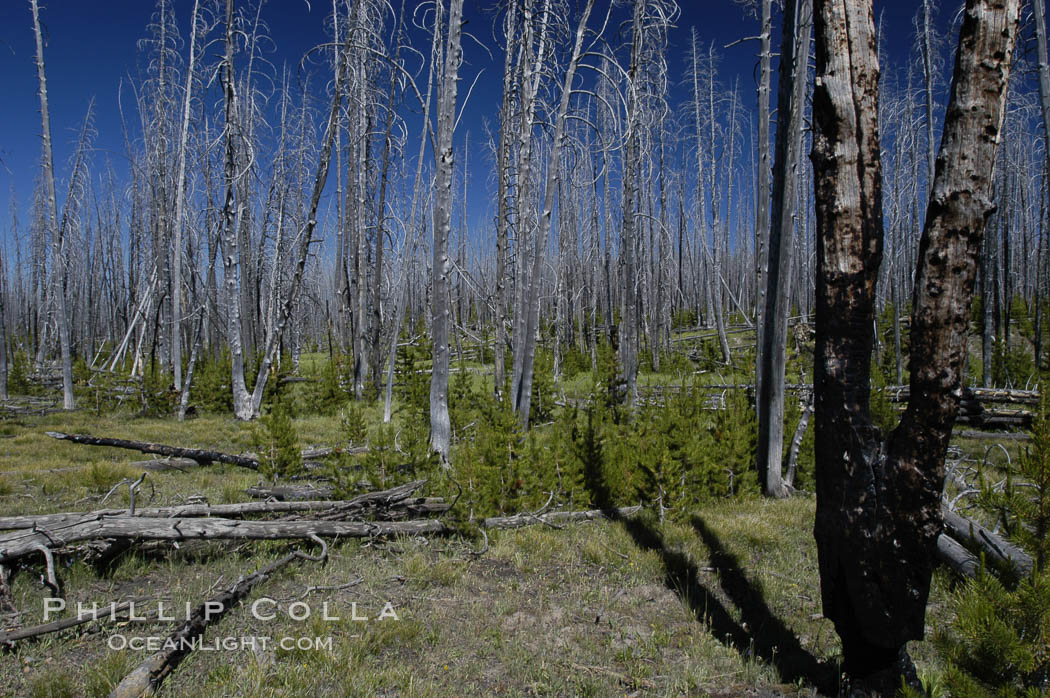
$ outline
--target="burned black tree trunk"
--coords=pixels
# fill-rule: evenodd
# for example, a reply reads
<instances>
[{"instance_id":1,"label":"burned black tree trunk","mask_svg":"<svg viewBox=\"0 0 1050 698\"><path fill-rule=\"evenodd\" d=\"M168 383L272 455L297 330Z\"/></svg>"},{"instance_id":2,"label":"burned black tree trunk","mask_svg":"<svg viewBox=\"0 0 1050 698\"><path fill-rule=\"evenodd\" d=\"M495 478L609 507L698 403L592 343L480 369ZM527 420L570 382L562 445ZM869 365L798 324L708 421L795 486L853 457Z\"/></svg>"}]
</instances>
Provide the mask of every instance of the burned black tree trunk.
<instances>
[{"instance_id":1,"label":"burned black tree trunk","mask_svg":"<svg viewBox=\"0 0 1050 698\"><path fill-rule=\"evenodd\" d=\"M893 692L899 685L898 666L906 641L923 638L925 612L937 540L942 528L940 500L944 477L944 457L957 409L969 311L984 223L992 209L992 172L1002 121L1020 0L968 0L961 30L949 105L919 252L913 307L910 402L898 428L885 439L872 424L869 412L869 385L876 278L882 254L881 164L878 124L878 62L871 0L818 0L816 16L817 77L814 98L815 135L813 153L818 234L816 347L815 368L817 499L816 527L824 611L842 638L846 673L861 678L862 689Z\"/></svg>"}]
</instances>

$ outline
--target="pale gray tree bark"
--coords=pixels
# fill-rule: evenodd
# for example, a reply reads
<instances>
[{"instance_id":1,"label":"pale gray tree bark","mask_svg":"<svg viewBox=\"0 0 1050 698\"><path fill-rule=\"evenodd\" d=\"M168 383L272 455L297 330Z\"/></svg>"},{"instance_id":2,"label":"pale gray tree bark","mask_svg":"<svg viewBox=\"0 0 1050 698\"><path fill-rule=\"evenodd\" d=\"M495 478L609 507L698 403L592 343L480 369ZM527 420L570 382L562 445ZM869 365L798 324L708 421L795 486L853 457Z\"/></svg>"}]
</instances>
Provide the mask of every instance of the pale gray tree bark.
<instances>
[{"instance_id":1,"label":"pale gray tree bark","mask_svg":"<svg viewBox=\"0 0 1050 698\"><path fill-rule=\"evenodd\" d=\"M250 420L254 417L251 400L245 383L241 311L242 307L240 268L242 259L239 231L247 202L238 200L237 192L243 190L238 181L241 177L237 165L237 156L235 142L239 139L237 98L233 59L234 47L234 0L226 0L226 16L225 53L221 70L225 104L225 155L224 166L225 192L222 213L222 245L226 316L226 331L231 357L231 385L234 414L240 420Z\"/></svg>"},{"instance_id":2,"label":"pale gray tree bark","mask_svg":"<svg viewBox=\"0 0 1050 698\"><path fill-rule=\"evenodd\" d=\"M58 223L54 168L43 42L37 0L30 0L36 45L36 62L41 110L42 131L41 135L43 152L42 161L46 206L46 223L51 232L52 272L50 276L52 284L59 343L63 393L63 409L70 410L75 408L73 388L70 328L67 312L66 287L66 252L65 237Z\"/></svg>"},{"instance_id":3,"label":"pale gray tree bark","mask_svg":"<svg viewBox=\"0 0 1050 698\"><path fill-rule=\"evenodd\" d=\"M773 184L772 217L770 228L763 327L758 353L758 362L762 379L756 399L758 426L757 462L760 482L765 496L780 497L787 495L782 479L784 392L787 334L795 223L795 183L799 175L801 146L804 127L803 116L808 84L808 65L812 10L811 0L786 0L784 6L783 35L781 46L777 113L778 117Z\"/></svg>"},{"instance_id":4,"label":"pale gray tree bark","mask_svg":"<svg viewBox=\"0 0 1050 698\"><path fill-rule=\"evenodd\" d=\"M528 427L536 347L539 327L539 289L542 278L543 255L551 227L553 207L561 176L560 155L566 136L565 132L576 72L584 49L584 40L588 20L594 4L594 0L588 0L577 27L572 55L565 73L555 124L547 172L543 205L532 251L526 311L526 318L521 371L517 384L511 385L515 409L523 427Z\"/></svg>"},{"instance_id":5,"label":"pale gray tree bark","mask_svg":"<svg viewBox=\"0 0 1050 698\"><path fill-rule=\"evenodd\" d=\"M181 331L182 315L183 238L186 223L186 169L190 116L196 60L196 43L198 22L199 0L195 0L193 5L190 34L189 58L186 70L186 80L184 92L176 177L175 211L172 273L173 277L171 307L172 364L175 390L181 390L183 381L182 368L182 335Z\"/></svg>"},{"instance_id":6,"label":"pale gray tree bark","mask_svg":"<svg viewBox=\"0 0 1050 698\"><path fill-rule=\"evenodd\" d=\"M759 60L758 115L758 153L756 195L755 255L756 267L756 309L757 347L763 346L764 320L770 222L771 178L770 142L771 46L772 21L771 16L771 0L760 0L760 19L761 27ZM760 359L756 364L756 395L763 392L763 365Z\"/></svg>"},{"instance_id":7,"label":"pale gray tree bark","mask_svg":"<svg viewBox=\"0 0 1050 698\"><path fill-rule=\"evenodd\" d=\"M451 439L451 427L448 406L450 306L449 301L449 277L451 270L448 247L452 212L452 184L454 165L453 137L456 115L458 70L462 61L461 37L463 0L449 0L446 41L442 57L438 86L437 123L434 151L435 162L433 218L433 251L431 275L432 287L431 291L432 353L433 362L430 395L430 411L431 423L430 446L447 464L450 455ZM435 19L435 33L443 26L444 11L440 11ZM444 10L444 0L438 0L439 10Z\"/></svg>"}]
</instances>

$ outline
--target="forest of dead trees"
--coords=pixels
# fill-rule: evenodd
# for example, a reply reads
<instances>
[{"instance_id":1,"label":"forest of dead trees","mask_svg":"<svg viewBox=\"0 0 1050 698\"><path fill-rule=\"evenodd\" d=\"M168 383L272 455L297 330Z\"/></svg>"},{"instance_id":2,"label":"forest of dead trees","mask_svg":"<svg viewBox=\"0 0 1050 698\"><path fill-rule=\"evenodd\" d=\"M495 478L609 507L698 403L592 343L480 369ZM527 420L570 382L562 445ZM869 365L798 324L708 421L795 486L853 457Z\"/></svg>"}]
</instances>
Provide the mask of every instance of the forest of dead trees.
<instances>
[{"instance_id":1,"label":"forest of dead trees","mask_svg":"<svg viewBox=\"0 0 1050 698\"><path fill-rule=\"evenodd\" d=\"M228 365L230 406L241 421L262 416L267 386L290 377L306 354L327 354L355 400L384 398L389 422L394 368L408 347L429 346L429 356L407 372L427 376L429 447L446 466L452 456L451 357L476 350L491 389L522 429L529 427L542 347L555 381L570 362L588 364L596 377L601 355L615 357L614 402L640 404L640 374L683 371L674 344L706 329L708 364L753 379L758 485L770 497L787 495L782 472L790 325L802 330L793 343L799 384L815 393L791 442L793 453L816 407L817 534L825 612L841 635L846 671L868 676L894 664L907 640L922 638L934 549L942 531L944 456L958 407L958 387L1034 389L1040 374L1050 287L1050 86L1044 5L1040 0L969 0L964 11L928 0L917 3L905 55L884 58L884 25L864 1L750 0L737 8L755 36L709 37L689 27L676 0L507 0L486 14L492 25L474 35L464 19L464 1L334 0L316 47L295 64L274 65L264 3L160 0L139 47L145 69L121 89L127 173L96 157L94 104L87 103L69 162L55 163L49 105L47 49L37 0L29 0L26 26L33 31L41 120L42 162L27 212L12 191L9 231L0 255L0 400L12 375L61 386L64 410L75 408L74 373L140 377L164 386L181 420L193 403L194 372L207 363ZM482 133L463 132L480 75L464 56L482 46L502 69L500 94ZM869 411L870 384L909 384L908 407L896 428L884 435ZM754 84L720 76L723 52L740 43L754 50ZM496 194L485 225L473 215L485 190ZM754 351L729 337L744 328L755 336ZM483 162L469 162L471 140L483 142ZM673 56L672 36L687 36L685 56ZM999 398L1035 400L1030 393L998 391Z\"/></svg>"},{"instance_id":2,"label":"forest of dead trees","mask_svg":"<svg viewBox=\"0 0 1050 698\"><path fill-rule=\"evenodd\" d=\"M433 341L431 407L432 447L446 455L449 354L466 341L492 346L496 388L527 425L537 344L552 351L555 376L570 352L596 362L599 343L614 344L629 400L635 399L640 365L658 372L677 329L714 328L721 362L733 361L727 334L742 324L758 331L757 394L769 410L760 425L759 465L779 471L787 319L807 320L813 311L816 246L811 162L812 3L808 0L742 2L738 12L755 37L711 37L687 27L674 0L639 0L628 5L564 0L509 0L486 15L492 25L464 35L461 0L433 3L333 2L316 47L297 64L275 65L262 3L160 0L139 45L144 71L120 89L127 176L93 152L94 106L86 103L70 161L54 162L46 77L48 52L36 2L27 2L26 31L35 31L43 142L42 163L27 211L13 193L0 275L0 393L10 371L61 374L66 408L73 407L72 367L164 375L186 411L195 367L205 360L230 362L234 412L244 420L260 414L264 387L273 369L312 350L349 356L352 394L387 392L398 345L423 327ZM994 208L984 239L973 318L982 346L966 367L968 384L1031 387L1033 374L992 368L1023 352L1041 366L1048 280L1046 232L1049 98L1043 7L1025 3L995 175ZM907 323L919 242L949 82L957 8L926 1L917 5L907 55L884 61L880 78L885 246L875 302L885 330L873 329L888 383L905 383ZM462 134L457 124L474 99L477 74L463 59L483 43L503 70L498 108L482 133ZM721 56L733 40L754 48L755 80L747 85L720 75ZM468 224L473 198L496 192L488 225ZM671 29L688 38L685 57L670 56ZM485 143L484 162L468 162L468 139Z\"/></svg>"}]
</instances>

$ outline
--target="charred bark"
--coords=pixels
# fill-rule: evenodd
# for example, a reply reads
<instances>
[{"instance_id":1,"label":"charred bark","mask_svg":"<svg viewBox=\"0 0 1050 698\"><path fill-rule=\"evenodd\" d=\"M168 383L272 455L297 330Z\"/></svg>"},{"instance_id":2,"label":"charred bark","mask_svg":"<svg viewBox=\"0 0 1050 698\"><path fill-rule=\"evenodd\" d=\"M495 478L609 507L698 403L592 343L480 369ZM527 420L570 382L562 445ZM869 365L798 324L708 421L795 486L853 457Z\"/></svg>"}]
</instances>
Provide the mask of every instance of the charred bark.
<instances>
[{"instance_id":1,"label":"charred bark","mask_svg":"<svg viewBox=\"0 0 1050 698\"><path fill-rule=\"evenodd\" d=\"M995 153L1005 111L1005 98L1020 0L967 0L940 152L919 251L911 331L911 400L899 426L885 441L871 422L868 402L876 278L882 254L883 235L876 40L871 0L819 0L817 4L817 80L814 98L815 136L813 150L818 228L815 361L817 516L815 524L824 611L842 638L845 672L860 679L862 690L894 692L899 686L905 642L924 637L925 611L938 538L942 528L940 502L945 474L944 457L956 415L969 312L984 224L992 209L991 186Z\"/></svg>"}]
</instances>

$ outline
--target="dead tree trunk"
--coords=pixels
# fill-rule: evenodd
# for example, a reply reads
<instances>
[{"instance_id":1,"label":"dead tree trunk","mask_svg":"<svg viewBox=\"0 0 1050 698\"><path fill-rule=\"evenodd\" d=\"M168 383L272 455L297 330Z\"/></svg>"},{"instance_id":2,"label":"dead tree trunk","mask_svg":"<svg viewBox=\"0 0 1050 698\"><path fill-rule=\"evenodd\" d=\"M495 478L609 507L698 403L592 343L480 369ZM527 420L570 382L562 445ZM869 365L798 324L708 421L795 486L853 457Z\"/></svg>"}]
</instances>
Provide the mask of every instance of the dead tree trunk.
<instances>
[{"instance_id":1,"label":"dead tree trunk","mask_svg":"<svg viewBox=\"0 0 1050 698\"><path fill-rule=\"evenodd\" d=\"M770 129L771 58L770 53L772 25L771 16L771 0L761 0L760 75L758 94L758 166L756 196L755 254L756 274L757 346L763 346L764 320L769 237L771 192ZM762 361L756 361L756 379L757 393L761 395L763 382Z\"/></svg>"},{"instance_id":2,"label":"dead tree trunk","mask_svg":"<svg viewBox=\"0 0 1050 698\"><path fill-rule=\"evenodd\" d=\"M239 179L235 144L238 119L237 115L235 77L233 67L234 35L233 20L233 0L226 0L226 49L222 67L225 105L225 160L224 164L225 192L222 213L222 243L224 283L226 294L227 316L226 320L227 340L230 347L232 393L234 413L238 419L247 420L252 419L251 397L247 390L244 374L243 338L241 312L242 303L240 262L241 256L238 231L243 213L248 204L235 198L241 187L236 186Z\"/></svg>"},{"instance_id":3,"label":"dead tree trunk","mask_svg":"<svg viewBox=\"0 0 1050 698\"><path fill-rule=\"evenodd\" d=\"M920 245L911 330L911 399L899 427L884 441L870 420L869 387L876 278L882 254L881 160L878 127L878 62L871 0L818 0L816 18L817 48L813 154L818 232L817 305L815 366L817 513L815 525L824 611L842 638L845 669L860 689L891 694L900 686L899 673L906 663L905 642L924 637L925 611L937 541L942 529L940 502L944 478L944 458L956 412L969 310L984 223L992 209L991 184L995 152L1005 112L1006 89L1021 0L967 0L935 179Z\"/></svg>"},{"instance_id":4,"label":"dead tree trunk","mask_svg":"<svg viewBox=\"0 0 1050 698\"><path fill-rule=\"evenodd\" d=\"M566 71L553 136L542 210L532 252L527 300L525 330L520 374L514 371L519 383L512 385L514 404L523 428L528 427L535 356L539 327L539 289L542 278L543 255L550 230L555 194L560 183L560 154L563 143L575 75L583 49L588 19L594 3L589 0L584 9L576 32L573 53Z\"/></svg>"},{"instance_id":5,"label":"dead tree trunk","mask_svg":"<svg viewBox=\"0 0 1050 698\"><path fill-rule=\"evenodd\" d=\"M189 57L186 75L186 84L184 93L176 179L175 219L174 224L174 251L172 275L171 322L171 357L175 390L182 390L183 385L182 362L182 303L183 230L186 225L186 168L190 115L196 56L196 46L199 0L195 0L193 8L190 34Z\"/></svg>"},{"instance_id":6,"label":"dead tree trunk","mask_svg":"<svg viewBox=\"0 0 1050 698\"><path fill-rule=\"evenodd\" d=\"M228 589L212 597L196 608L187 620L167 638L162 649L140 664L119 683L110 694L110 698L135 698L139 696L152 694L159 688L160 684L178 665L193 648L193 640L201 636L210 623L218 620L248 595L255 586L264 582L281 568L296 559L303 559L317 562L326 559L326 550L316 557L297 551L293 551L246 577L242 577Z\"/></svg>"},{"instance_id":7,"label":"dead tree trunk","mask_svg":"<svg viewBox=\"0 0 1050 698\"><path fill-rule=\"evenodd\" d=\"M784 7L784 23L780 59L778 114L771 222L769 226L768 258L759 357L757 408L759 425L757 453L759 478L764 495L774 497L786 496L782 478L784 383L786 363L787 326L793 259L795 204L795 185L802 144L804 103L808 84L808 65L812 7L810 0L787 0Z\"/></svg>"},{"instance_id":8,"label":"dead tree trunk","mask_svg":"<svg viewBox=\"0 0 1050 698\"><path fill-rule=\"evenodd\" d=\"M448 32L439 81L436 139L434 144L435 166L433 220L432 297L433 366L430 394L431 448L447 461L451 445L451 427L448 405L450 307L448 295L451 268L448 249L452 207L451 189L454 163L453 148L453 133L456 111L458 68L462 60L461 41L461 23L463 0L449 0ZM440 23L436 19L435 31L440 31Z\"/></svg>"},{"instance_id":9,"label":"dead tree trunk","mask_svg":"<svg viewBox=\"0 0 1050 698\"><path fill-rule=\"evenodd\" d=\"M75 406L73 390L70 328L66 304L66 247L63 233L58 224L58 219L53 156L42 36L37 1L30 0L33 17L36 46L36 59L42 120L43 176L45 191L47 225L51 232L52 260L52 272L50 276L53 291L60 352L63 394L63 409L72 410Z\"/></svg>"}]
</instances>

